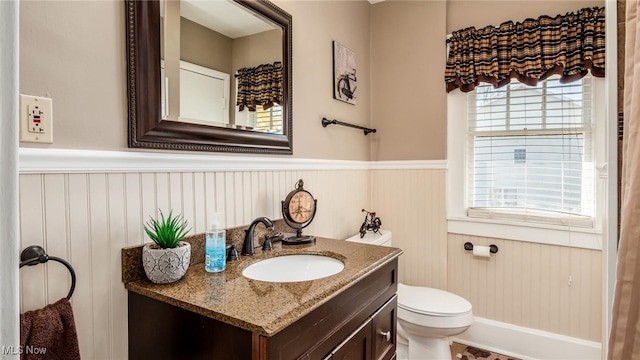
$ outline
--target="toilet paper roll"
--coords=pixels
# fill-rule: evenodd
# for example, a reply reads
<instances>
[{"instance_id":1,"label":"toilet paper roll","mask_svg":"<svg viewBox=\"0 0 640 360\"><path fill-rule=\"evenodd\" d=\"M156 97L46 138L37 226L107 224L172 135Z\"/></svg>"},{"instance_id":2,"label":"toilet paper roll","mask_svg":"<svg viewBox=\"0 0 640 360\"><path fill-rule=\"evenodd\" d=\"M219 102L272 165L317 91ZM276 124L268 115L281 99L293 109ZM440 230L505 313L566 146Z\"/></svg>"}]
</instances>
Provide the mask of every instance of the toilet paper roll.
<instances>
[{"instance_id":1,"label":"toilet paper roll","mask_svg":"<svg viewBox=\"0 0 640 360\"><path fill-rule=\"evenodd\" d=\"M490 257L490 247L488 246L482 246L474 245L473 250L473 254L474 256L483 257Z\"/></svg>"}]
</instances>

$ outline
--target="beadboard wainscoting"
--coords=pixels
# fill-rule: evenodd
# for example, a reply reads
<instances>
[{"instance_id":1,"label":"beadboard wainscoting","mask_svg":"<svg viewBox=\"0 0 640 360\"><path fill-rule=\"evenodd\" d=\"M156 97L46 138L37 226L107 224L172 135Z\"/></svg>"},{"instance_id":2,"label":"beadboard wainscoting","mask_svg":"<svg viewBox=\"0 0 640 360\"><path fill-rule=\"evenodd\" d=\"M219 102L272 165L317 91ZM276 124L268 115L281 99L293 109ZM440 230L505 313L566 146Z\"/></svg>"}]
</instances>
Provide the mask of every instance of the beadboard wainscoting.
<instances>
[{"instance_id":1,"label":"beadboard wainscoting","mask_svg":"<svg viewBox=\"0 0 640 360\"><path fill-rule=\"evenodd\" d=\"M372 171L372 208L382 220L382 227L393 232L393 246L401 248L404 252L399 261L399 280L406 284L432 287L443 289L447 289L447 229L445 188L446 184L446 172L444 163L429 168L413 169L405 167L388 168L377 166Z\"/></svg>"},{"instance_id":2,"label":"beadboard wainscoting","mask_svg":"<svg viewBox=\"0 0 640 360\"><path fill-rule=\"evenodd\" d=\"M601 251L502 239L495 239L449 233L448 238L448 290L464 297L472 303L474 315L478 317L596 342L601 342L602 316L602 285L603 273ZM500 251L489 258L474 257L470 251L465 251L463 247L466 241L483 246L496 244Z\"/></svg>"},{"instance_id":3,"label":"beadboard wainscoting","mask_svg":"<svg viewBox=\"0 0 640 360\"><path fill-rule=\"evenodd\" d=\"M76 167L72 160L66 167L63 163L39 173L32 163L23 163L28 170L20 174L20 212L21 246L42 245L50 255L67 259L73 266L77 275L77 284L72 300L82 359L127 359L127 307L126 292L121 281L121 248L150 241L144 236L143 223L159 208L181 211L193 227L191 233L202 233L212 220L214 211L223 211L226 216L226 228L249 224L256 216L266 216L273 219L281 218L280 202L302 177L306 187L318 200L318 213L312 224L305 232L332 238L345 238L357 232L363 217L361 209L370 207L370 170L349 164L353 170L344 169L343 163L324 164L322 170L261 170L257 171L239 170L244 165L235 165L235 171L159 172L139 167L139 172L117 172L117 165L108 171L98 168L86 173L68 169ZM20 289L21 311L40 308L65 296L69 289L70 279L67 269L54 263L24 268L20 269Z\"/></svg>"}]
</instances>

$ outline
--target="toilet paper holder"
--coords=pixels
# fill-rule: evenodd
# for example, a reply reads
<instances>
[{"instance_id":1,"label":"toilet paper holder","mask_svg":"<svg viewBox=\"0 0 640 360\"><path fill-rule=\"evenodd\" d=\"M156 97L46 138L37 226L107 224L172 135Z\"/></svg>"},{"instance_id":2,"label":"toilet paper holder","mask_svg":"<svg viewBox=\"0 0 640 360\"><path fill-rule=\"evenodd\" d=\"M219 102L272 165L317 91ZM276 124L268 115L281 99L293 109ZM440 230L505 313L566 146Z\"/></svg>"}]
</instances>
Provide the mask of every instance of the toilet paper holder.
<instances>
[{"instance_id":1,"label":"toilet paper holder","mask_svg":"<svg viewBox=\"0 0 640 360\"><path fill-rule=\"evenodd\" d=\"M466 242L464 245L464 249L468 251L472 251L474 247L474 245L470 242ZM490 246L489 244L490 252L490 253L494 254L498 252L498 250L499 250L497 246L493 244L491 244Z\"/></svg>"}]
</instances>

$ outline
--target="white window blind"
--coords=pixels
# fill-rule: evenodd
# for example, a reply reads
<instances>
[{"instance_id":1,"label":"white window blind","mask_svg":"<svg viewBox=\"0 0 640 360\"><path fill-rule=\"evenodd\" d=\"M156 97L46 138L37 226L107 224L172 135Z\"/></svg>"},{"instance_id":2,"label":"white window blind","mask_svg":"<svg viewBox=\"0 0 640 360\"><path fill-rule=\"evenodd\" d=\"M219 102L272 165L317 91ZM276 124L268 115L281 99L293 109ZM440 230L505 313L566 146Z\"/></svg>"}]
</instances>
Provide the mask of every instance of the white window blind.
<instances>
[{"instance_id":1,"label":"white window blind","mask_svg":"<svg viewBox=\"0 0 640 360\"><path fill-rule=\"evenodd\" d=\"M536 86L528 86L518 82L496 89L489 85L478 86L475 91L468 93L467 110L468 128L467 191L468 215L473 217L496 218L575 226L591 227L593 222L595 195L595 180L592 145L591 78L587 76L578 81L562 85L556 78L542 81Z\"/></svg>"},{"instance_id":2,"label":"white window blind","mask_svg":"<svg viewBox=\"0 0 640 360\"><path fill-rule=\"evenodd\" d=\"M279 105L275 105L266 110L265 110L259 105L255 113L256 119L256 129L266 132L277 133L281 134L283 131L283 107Z\"/></svg>"},{"instance_id":3,"label":"white window blind","mask_svg":"<svg viewBox=\"0 0 640 360\"><path fill-rule=\"evenodd\" d=\"M259 131L267 133L283 134L283 106L275 104L273 106L266 110L260 105L256 105L256 111L250 111L246 108L242 111L238 111L238 107L236 107L236 125L245 126L250 128L255 131Z\"/></svg>"}]
</instances>

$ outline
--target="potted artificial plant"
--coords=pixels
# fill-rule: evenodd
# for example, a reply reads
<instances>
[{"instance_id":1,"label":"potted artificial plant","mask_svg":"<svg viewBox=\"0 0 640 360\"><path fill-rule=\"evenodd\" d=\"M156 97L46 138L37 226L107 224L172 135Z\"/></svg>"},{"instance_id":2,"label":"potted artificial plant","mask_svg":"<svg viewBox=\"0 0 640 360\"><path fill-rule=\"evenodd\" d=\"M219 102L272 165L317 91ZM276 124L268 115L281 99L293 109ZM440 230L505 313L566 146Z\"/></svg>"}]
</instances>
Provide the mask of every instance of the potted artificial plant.
<instances>
[{"instance_id":1,"label":"potted artificial plant","mask_svg":"<svg viewBox=\"0 0 640 360\"><path fill-rule=\"evenodd\" d=\"M191 248L190 244L182 241L186 234L192 229L188 227L188 222L182 215L174 216L171 210L166 218L160 209L160 219L155 219L151 217L145 225L145 231L153 243L144 244L142 251L142 261L146 276L153 282L159 284L165 284L174 282L182 278L190 264Z\"/></svg>"}]
</instances>

